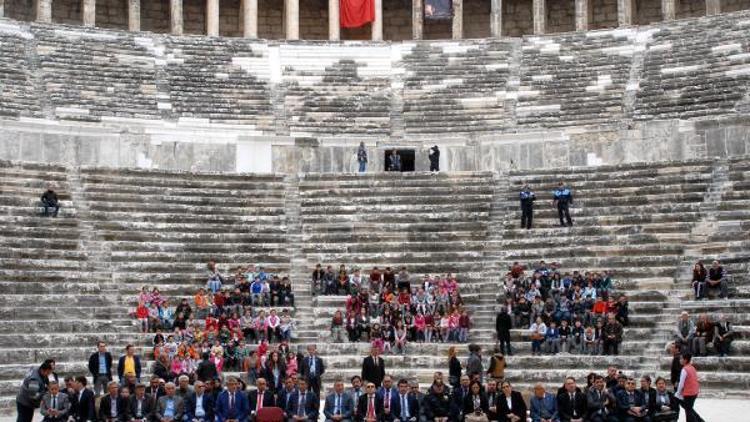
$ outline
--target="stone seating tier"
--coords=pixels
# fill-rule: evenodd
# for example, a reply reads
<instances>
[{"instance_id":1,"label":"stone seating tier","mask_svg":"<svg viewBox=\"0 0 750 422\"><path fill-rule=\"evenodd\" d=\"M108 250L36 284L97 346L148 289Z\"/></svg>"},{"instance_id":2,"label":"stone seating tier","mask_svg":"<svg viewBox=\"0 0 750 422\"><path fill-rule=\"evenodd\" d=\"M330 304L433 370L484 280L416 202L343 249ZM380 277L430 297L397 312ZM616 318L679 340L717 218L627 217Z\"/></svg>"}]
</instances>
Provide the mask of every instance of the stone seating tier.
<instances>
[{"instance_id":1,"label":"stone seating tier","mask_svg":"<svg viewBox=\"0 0 750 422\"><path fill-rule=\"evenodd\" d=\"M183 37L57 25L0 20L0 80L4 81L4 101L0 108L0 115L11 119L34 118L88 122L128 119L168 122L183 120L246 126L262 135L402 137L466 136L555 127L602 126L618 127L622 122L661 119L694 119L741 114L746 101L748 53L746 10L717 16L658 23L650 26L494 40L402 42L393 44L251 41L218 37Z\"/></svg>"}]
</instances>

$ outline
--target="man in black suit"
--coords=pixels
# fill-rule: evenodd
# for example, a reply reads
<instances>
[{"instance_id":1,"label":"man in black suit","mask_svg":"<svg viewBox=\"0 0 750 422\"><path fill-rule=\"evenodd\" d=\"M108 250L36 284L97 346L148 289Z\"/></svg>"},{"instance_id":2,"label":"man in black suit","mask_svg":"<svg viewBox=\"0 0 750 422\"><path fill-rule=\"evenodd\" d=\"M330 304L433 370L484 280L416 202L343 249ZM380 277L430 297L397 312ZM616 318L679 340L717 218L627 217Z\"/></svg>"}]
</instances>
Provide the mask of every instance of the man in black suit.
<instances>
[{"instance_id":1,"label":"man in black suit","mask_svg":"<svg viewBox=\"0 0 750 422\"><path fill-rule=\"evenodd\" d=\"M194 383L194 392L187 397L184 408L186 420L186 422L214 422L214 409L215 401L213 395L205 393L205 384L199 380Z\"/></svg>"},{"instance_id":2,"label":"man in black suit","mask_svg":"<svg viewBox=\"0 0 750 422\"><path fill-rule=\"evenodd\" d=\"M155 406L155 401L150 396L146 395L146 389L145 385L140 383L136 385L135 394L129 398L128 409L128 422L151 422L153 417Z\"/></svg>"},{"instance_id":3,"label":"man in black suit","mask_svg":"<svg viewBox=\"0 0 750 422\"><path fill-rule=\"evenodd\" d=\"M382 402L377 399L376 394L376 385L372 382L366 382L366 393L359 398L359 402L357 404L357 412L355 418L355 422L377 422L382 420L383 416L383 409Z\"/></svg>"},{"instance_id":4,"label":"man in black suit","mask_svg":"<svg viewBox=\"0 0 750 422\"><path fill-rule=\"evenodd\" d=\"M454 389L451 395L451 420L459 421L463 419L463 407L465 398L469 395L469 391L470 379L468 375L461 376L459 386Z\"/></svg>"},{"instance_id":5,"label":"man in black suit","mask_svg":"<svg viewBox=\"0 0 750 422\"><path fill-rule=\"evenodd\" d=\"M642 396L644 404L649 407L648 408L646 413L650 416L650 407L651 403L655 402L656 396L656 390L652 386L652 381L649 375L644 375L640 381L641 387L640 392Z\"/></svg>"},{"instance_id":6,"label":"man in black suit","mask_svg":"<svg viewBox=\"0 0 750 422\"><path fill-rule=\"evenodd\" d=\"M298 379L298 389L291 394L288 402L288 406L286 410L287 416L290 422L314 422L318 420L319 410L319 400L317 396L308 389L308 382L304 379Z\"/></svg>"},{"instance_id":7,"label":"man in black suit","mask_svg":"<svg viewBox=\"0 0 750 422\"><path fill-rule=\"evenodd\" d=\"M289 400L291 397L291 395L297 391L295 383L293 377L288 377L285 381L284 388L278 391L278 396L276 402L277 406L285 410L289 407Z\"/></svg>"},{"instance_id":8,"label":"man in black suit","mask_svg":"<svg viewBox=\"0 0 750 422\"><path fill-rule=\"evenodd\" d=\"M404 422L415 422L419 420L420 411L418 402L416 397L409 393L409 382L405 379L398 380L398 393L394 401L395 402L391 413L393 421Z\"/></svg>"},{"instance_id":9,"label":"man in black suit","mask_svg":"<svg viewBox=\"0 0 750 422\"><path fill-rule=\"evenodd\" d=\"M157 375L153 375L150 380L149 386L145 390L145 394L149 396L155 404L157 403L159 398L166 394L163 387L161 385L161 380Z\"/></svg>"},{"instance_id":10,"label":"man in black suit","mask_svg":"<svg viewBox=\"0 0 750 422\"><path fill-rule=\"evenodd\" d=\"M76 422L96 421L95 404L95 398L93 392L87 388L87 380L85 376L77 376L74 383L75 394L72 398L72 407L71 414Z\"/></svg>"},{"instance_id":11,"label":"man in black suit","mask_svg":"<svg viewBox=\"0 0 750 422\"><path fill-rule=\"evenodd\" d=\"M112 367L112 355L107 351L105 342L99 341L97 344L97 351L90 356L88 363L88 369L92 376L93 380L93 386L94 392L97 396L101 394L105 387L112 379L112 375L111 371Z\"/></svg>"},{"instance_id":12,"label":"man in black suit","mask_svg":"<svg viewBox=\"0 0 750 422\"><path fill-rule=\"evenodd\" d=\"M124 398L120 396L117 382L112 381L107 384L107 390L108 394L104 396L100 399L98 417L99 422L125 422L128 415L127 411L128 404Z\"/></svg>"},{"instance_id":13,"label":"man in black suit","mask_svg":"<svg viewBox=\"0 0 750 422\"><path fill-rule=\"evenodd\" d=\"M500 420L512 422L521 422L526 420L527 407L522 395L519 391L514 391L511 385L507 380L501 383L501 393L497 397L497 412L500 416ZM508 403L507 397L510 397L510 406Z\"/></svg>"},{"instance_id":14,"label":"man in black suit","mask_svg":"<svg viewBox=\"0 0 750 422\"><path fill-rule=\"evenodd\" d=\"M125 373L130 372L135 374L138 383L141 381L141 366L140 357L135 354L135 347L132 345L127 345L125 349L125 354L119 358L118 365L118 376L121 383L124 383Z\"/></svg>"},{"instance_id":15,"label":"man in black suit","mask_svg":"<svg viewBox=\"0 0 750 422\"><path fill-rule=\"evenodd\" d=\"M365 357L363 361L361 375L364 382L371 382L377 386L380 386L385 376L385 367L384 360L379 355L379 350L375 347L373 347L369 356Z\"/></svg>"},{"instance_id":16,"label":"man in black suit","mask_svg":"<svg viewBox=\"0 0 750 422\"><path fill-rule=\"evenodd\" d=\"M672 392L667 391L667 384L664 378L660 377L656 379L656 393L652 401L648 403L649 409L649 414L652 418L652 422L676 422L679 417L679 403Z\"/></svg>"},{"instance_id":17,"label":"man in black suit","mask_svg":"<svg viewBox=\"0 0 750 422\"><path fill-rule=\"evenodd\" d=\"M272 407L276 406L274 396L267 388L267 381L263 378L258 378L256 381L256 390L249 392L248 396L249 400L249 406L251 414L251 420L255 420L258 411L265 407Z\"/></svg>"},{"instance_id":18,"label":"man in black suit","mask_svg":"<svg viewBox=\"0 0 750 422\"><path fill-rule=\"evenodd\" d=\"M575 379L572 376L565 379L564 390L557 395L558 412L561 422L583 422L587 408L587 399L577 388Z\"/></svg>"},{"instance_id":19,"label":"man in black suit","mask_svg":"<svg viewBox=\"0 0 750 422\"><path fill-rule=\"evenodd\" d=\"M316 355L316 345L308 345L307 347L308 355L303 360L300 370L300 374L307 382L310 388L316 396L320 397L321 382L321 378L325 371L325 367L321 358Z\"/></svg>"}]
</instances>

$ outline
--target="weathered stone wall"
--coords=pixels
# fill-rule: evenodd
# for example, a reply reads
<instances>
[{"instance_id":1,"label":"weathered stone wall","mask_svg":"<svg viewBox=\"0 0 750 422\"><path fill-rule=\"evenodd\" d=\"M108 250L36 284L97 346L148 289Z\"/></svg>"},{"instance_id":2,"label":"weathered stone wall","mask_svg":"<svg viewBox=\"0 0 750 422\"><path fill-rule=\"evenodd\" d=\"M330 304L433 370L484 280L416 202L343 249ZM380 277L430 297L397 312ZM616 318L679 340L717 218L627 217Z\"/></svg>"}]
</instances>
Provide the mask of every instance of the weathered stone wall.
<instances>
[{"instance_id":1,"label":"weathered stone wall","mask_svg":"<svg viewBox=\"0 0 750 422\"><path fill-rule=\"evenodd\" d=\"M52 3L52 22L56 23L76 25L82 25L82 2L79 0L54 0Z\"/></svg>"},{"instance_id":2,"label":"weathered stone wall","mask_svg":"<svg viewBox=\"0 0 750 422\"><path fill-rule=\"evenodd\" d=\"M676 7L676 18L680 19L684 18L704 16L706 8L705 7L705 0L678 0Z\"/></svg>"},{"instance_id":3,"label":"weathered stone wall","mask_svg":"<svg viewBox=\"0 0 750 422\"><path fill-rule=\"evenodd\" d=\"M510 0L502 2L502 35L516 37L531 34L533 33L533 19L532 2L528 0Z\"/></svg>"},{"instance_id":4,"label":"weathered stone wall","mask_svg":"<svg viewBox=\"0 0 750 422\"><path fill-rule=\"evenodd\" d=\"M730 12L742 10L746 10L750 9L750 0L721 0L721 12Z\"/></svg>"},{"instance_id":5,"label":"weathered stone wall","mask_svg":"<svg viewBox=\"0 0 750 422\"><path fill-rule=\"evenodd\" d=\"M490 24L491 0L473 0L464 2L463 28L464 38L485 38L490 37Z\"/></svg>"},{"instance_id":6,"label":"weathered stone wall","mask_svg":"<svg viewBox=\"0 0 750 422\"><path fill-rule=\"evenodd\" d=\"M221 0L219 9L220 21L219 32L221 36L234 37L239 37L243 36L243 28L241 14L241 0Z\"/></svg>"},{"instance_id":7,"label":"weathered stone wall","mask_svg":"<svg viewBox=\"0 0 750 422\"><path fill-rule=\"evenodd\" d=\"M96 26L104 28L124 29L128 29L128 4L127 0L96 0Z\"/></svg>"},{"instance_id":8,"label":"weathered stone wall","mask_svg":"<svg viewBox=\"0 0 750 422\"><path fill-rule=\"evenodd\" d=\"M170 30L170 7L169 0L154 0L141 3L141 29L144 31L149 31L159 33L168 33Z\"/></svg>"},{"instance_id":9,"label":"weathered stone wall","mask_svg":"<svg viewBox=\"0 0 750 422\"><path fill-rule=\"evenodd\" d=\"M4 5L4 12L6 17L22 21L31 21L35 19L34 8L34 0L5 0Z\"/></svg>"},{"instance_id":10,"label":"weathered stone wall","mask_svg":"<svg viewBox=\"0 0 750 422\"><path fill-rule=\"evenodd\" d=\"M300 15L299 19L300 33L300 38L306 40L327 40L329 37L328 31L329 27L328 14L328 0L309 0L300 3Z\"/></svg>"},{"instance_id":11,"label":"weathered stone wall","mask_svg":"<svg viewBox=\"0 0 750 422\"><path fill-rule=\"evenodd\" d=\"M645 25L661 21L662 19L661 0L634 0L635 3L633 17L633 24L638 25Z\"/></svg>"},{"instance_id":12,"label":"weathered stone wall","mask_svg":"<svg viewBox=\"0 0 750 422\"><path fill-rule=\"evenodd\" d=\"M575 31L575 2L570 0L546 0L546 6L547 10L546 17L546 26L545 33L551 33Z\"/></svg>"},{"instance_id":13,"label":"weathered stone wall","mask_svg":"<svg viewBox=\"0 0 750 422\"><path fill-rule=\"evenodd\" d=\"M183 10L184 34L206 34L206 0L183 0Z\"/></svg>"},{"instance_id":14,"label":"weathered stone wall","mask_svg":"<svg viewBox=\"0 0 750 422\"><path fill-rule=\"evenodd\" d=\"M590 10L589 29L595 29L614 28L618 26L617 0L590 0Z\"/></svg>"},{"instance_id":15,"label":"weathered stone wall","mask_svg":"<svg viewBox=\"0 0 750 422\"><path fill-rule=\"evenodd\" d=\"M385 40L397 41L412 40L412 4L411 0L383 0L383 35Z\"/></svg>"},{"instance_id":16,"label":"weathered stone wall","mask_svg":"<svg viewBox=\"0 0 750 422\"><path fill-rule=\"evenodd\" d=\"M264 39L283 39L285 35L284 22L284 8L283 1L275 0L258 0L258 37Z\"/></svg>"}]
</instances>

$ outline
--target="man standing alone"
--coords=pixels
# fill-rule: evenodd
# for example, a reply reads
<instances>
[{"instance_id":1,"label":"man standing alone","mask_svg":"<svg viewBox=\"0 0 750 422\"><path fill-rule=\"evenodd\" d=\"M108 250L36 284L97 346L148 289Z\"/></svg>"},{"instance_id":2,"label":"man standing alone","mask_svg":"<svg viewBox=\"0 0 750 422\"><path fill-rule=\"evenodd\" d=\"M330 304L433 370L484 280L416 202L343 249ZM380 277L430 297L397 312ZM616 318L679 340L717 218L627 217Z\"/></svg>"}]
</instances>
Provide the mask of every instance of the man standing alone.
<instances>
[{"instance_id":1,"label":"man standing alone","mask_svg":"<svg viewBox=\"0 0 750 422\"><path fill-rule=\"evenodd\" d=\"M531 229L532 224L533 220L533 203L535 200L535 194L526 183L522 189L519 195L520 199L522 214L521 221L521 228Z\"/></svg>"},{"instance_id":2,"label":"man standing alone","mask_svg":"<svg viewBox=\"0 0 750 422\"><path fill-rule=\"evenodd\" d=\"M366 168L368 160L367 151L364 142L360 142L360 144L357 153L357 160L359 164L359 172L362 173L366 172Z\"/></svg>"}]
</instances>

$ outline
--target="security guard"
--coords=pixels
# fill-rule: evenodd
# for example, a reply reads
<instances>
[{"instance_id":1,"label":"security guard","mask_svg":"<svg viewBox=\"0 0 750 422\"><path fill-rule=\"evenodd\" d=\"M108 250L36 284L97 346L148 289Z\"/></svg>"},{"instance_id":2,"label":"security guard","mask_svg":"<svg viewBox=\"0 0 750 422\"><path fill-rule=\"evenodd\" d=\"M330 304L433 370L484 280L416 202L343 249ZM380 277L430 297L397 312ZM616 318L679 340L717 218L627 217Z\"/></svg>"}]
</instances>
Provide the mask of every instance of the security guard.
<instances>
[{"instance_id":1,"label":"security guard","mask_svg":"<svg viewBox=\"0 0 750 422\"><path fill-rule=\"evenodd\" d=\"M521 220L521 228L531 229L532 224L533 220L533 203L536 199L535 194L530 188L527 183L525 184L519 194L522 213Z\"/></svg>"},{"instance_id":2,"label":"security guard","mask_svg":"<svg viewBox=\"0 0 750 422\"><path fill-rule=\"evenodd\" d=\"M564 185L563 181L560 181L557 188L554 192L554 197L553 204L557 206L558 214L561 226L565 227L566 225L562 215L564 215L568 226L573 226L569 211L569 205L573 203L573 198L571 189Z\"/></svg>"}]
</instances>

